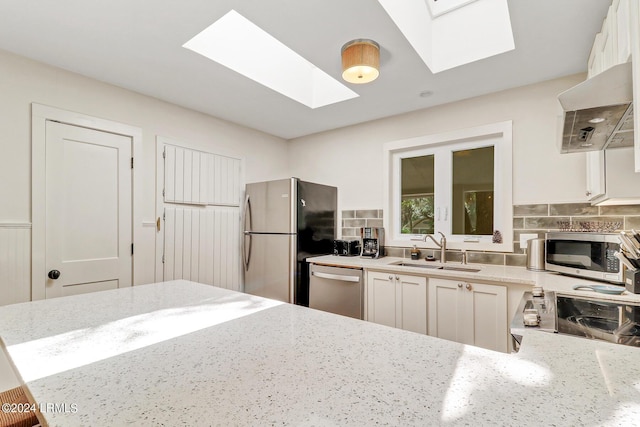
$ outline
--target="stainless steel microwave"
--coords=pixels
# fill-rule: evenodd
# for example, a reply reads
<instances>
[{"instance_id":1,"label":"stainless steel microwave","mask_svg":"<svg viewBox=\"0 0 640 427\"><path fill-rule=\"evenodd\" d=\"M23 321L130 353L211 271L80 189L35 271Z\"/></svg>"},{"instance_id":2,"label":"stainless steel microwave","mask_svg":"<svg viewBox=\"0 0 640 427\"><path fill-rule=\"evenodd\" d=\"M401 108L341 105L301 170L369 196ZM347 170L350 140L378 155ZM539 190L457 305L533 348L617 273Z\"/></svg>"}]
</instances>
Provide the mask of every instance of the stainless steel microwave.
<instances>
[{"instance_id":1,"label":"stainless steel microwave","mask_svg":"<svg viewBox=\"0 0 640 427\"><path fill-rule=\"evenodd\" d=\"M620 284L624 283L624 272L619 260L614 255L616 251L620 251L620 236L616 233L566 232L551 232L546 234L546 248L545 269L573 276L610 282Z\"/></svg>"}]
</instances>

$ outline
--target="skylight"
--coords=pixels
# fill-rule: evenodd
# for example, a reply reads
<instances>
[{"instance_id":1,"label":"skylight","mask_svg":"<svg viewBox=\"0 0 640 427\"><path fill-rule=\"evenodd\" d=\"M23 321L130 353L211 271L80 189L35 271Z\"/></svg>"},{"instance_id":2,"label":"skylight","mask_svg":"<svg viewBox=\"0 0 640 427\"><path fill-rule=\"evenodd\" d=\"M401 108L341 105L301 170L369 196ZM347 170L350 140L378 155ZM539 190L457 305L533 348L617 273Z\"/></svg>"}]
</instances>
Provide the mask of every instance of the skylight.
<instances>
[{"instance_id":1,"label":"skylight","mask_svg":"<svg viewBox=\"0 0 640 427\"><path fill-rule=\"evenodd\" d=\"M508 7L506 0L378 0L412 46L432 72L436 73L506 52L515 48Z\"/></svg>"},{"instance_id":2,"label":"skylight","mask_svg":"<svg viewBox=\"0 0 640 427\"><path fill-rule=\"evenodd\" d=\"M313 109L358 97L359 95L298 54L234 10L232 10L184 44L183 46L288 97Z\"/></svg>"},{"instance_id":3,"label":"skylight","mask_svg":"<svg viewBox=\"0 0 640 427\"><path fill-rule=\"evenodd\" d=\"M477 0L426 0L428 6L432 16L434 18L451 11Z\"/></svg>"}]
</instances>

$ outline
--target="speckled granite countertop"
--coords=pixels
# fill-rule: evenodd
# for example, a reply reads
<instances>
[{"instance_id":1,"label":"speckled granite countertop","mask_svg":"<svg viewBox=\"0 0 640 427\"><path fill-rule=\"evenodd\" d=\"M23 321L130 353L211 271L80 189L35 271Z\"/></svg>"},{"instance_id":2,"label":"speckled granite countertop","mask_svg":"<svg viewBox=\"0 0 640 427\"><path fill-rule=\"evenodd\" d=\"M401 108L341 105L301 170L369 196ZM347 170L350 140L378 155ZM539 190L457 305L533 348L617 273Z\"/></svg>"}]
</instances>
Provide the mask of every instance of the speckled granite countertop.
<instances>
[{"instance_id":1,"label":"speckled granite countertop","mask_svg":"<svg viewBox=\"0 0 640 427\"><path fill-rule=\"evenodd\" d=\"M185 281L170 282L0 307L0 337L33 399L40 403L75 404L77 413L48 411L44 415L50 426L201 425L292 425L296 426L373 425L581 425L632 425L640 419L640 349L539 332L526 334L519 354L504 354L327 313Z\"/></svg>"},{"instance_id":2,"label":"speckled granite countertop","mask_svg":"<svg viewBox=\"0 0 640 427\"><path fill-rule=\"evenodd\" d=\"M308 262L321 264L361 268L374 271L401 271L411 274L418 274L442 278L459 278L471 281L475 280L502 284L506 285L515 284L520 285L541 286L547 290L552 290L573 295L591 296L597 298L640 302L640 294L633 294L626 291L621 296L613 296L586 290L573 290L573 286L579 284L603 284L603 282L582 279L563 275L551 272L533 272L521 267L474 264L463 265L452 262L445 265L466 268L476 268L481 270L477 272L453 271L449 270L427 269L419 267L398 266L393 264L402 261L420 264L427 264L424 260L411 260L395 257L385 257L377 259L371 259L356 257L347 257L326 255L317 257L307 258ZM438 263L429 262L428 264L438 265Z\"/></svg>"}]
</instances>

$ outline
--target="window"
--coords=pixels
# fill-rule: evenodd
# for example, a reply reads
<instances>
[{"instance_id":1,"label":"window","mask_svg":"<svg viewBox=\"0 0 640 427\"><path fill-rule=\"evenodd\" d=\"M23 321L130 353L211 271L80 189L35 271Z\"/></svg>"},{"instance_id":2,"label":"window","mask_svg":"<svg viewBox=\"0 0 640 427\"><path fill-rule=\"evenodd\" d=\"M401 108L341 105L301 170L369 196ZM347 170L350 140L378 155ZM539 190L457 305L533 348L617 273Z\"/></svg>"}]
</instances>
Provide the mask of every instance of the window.
<instances>
[{"instance_id":1,"label":"window","mask_svg":"<svg viewBox=\"0 0 640 427\"><path fill-rule=\"evenodd\" d=\"M387 204L384 217L388 245L411 246L412 240L424 238L424 234L445 233L449 248L512 252L512 196L511 121L487 126L387 143L384 148ZM493 243L494 231L500 231L502 242Z\"/></svg>"},{"instance_id":2,"label":"window","mask_svg":"<svg viewBox=\"0 0 640 427\"><path fill-rule=\"evenodd\" d=\"M493 215L494 211L493 201L494 197L494 146L457 151L453 151L452 180L452 226L454 235L493 235L494 223Z\"/></svg>"},{"instance_id":3,"label":"window","mask_svg":"<svg viewBox=\"0 0 640 427\"><path fill-rule=\"evenodd\" d=\"M430 234L434 232L434 155L422 156L401 159L401 234Z\"/></svg>"}]
</instances>

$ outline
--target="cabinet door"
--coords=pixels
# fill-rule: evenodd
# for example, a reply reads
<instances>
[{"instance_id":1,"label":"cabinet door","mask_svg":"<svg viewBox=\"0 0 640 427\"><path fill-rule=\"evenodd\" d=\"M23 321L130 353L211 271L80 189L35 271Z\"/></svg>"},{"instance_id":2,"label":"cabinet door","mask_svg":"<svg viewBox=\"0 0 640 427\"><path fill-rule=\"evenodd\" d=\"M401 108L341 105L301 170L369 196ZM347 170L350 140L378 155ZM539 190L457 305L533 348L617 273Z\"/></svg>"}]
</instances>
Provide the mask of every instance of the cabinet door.
<instances>
[{"instance_id":1,"label":"cabinet door","mask_svg":"<svg viewBox=\"0 0 640 427\"><path fill-rule=\"evenodd\" d=\"M616 16L617 44L617 52L618 54L617 63L624 63L629 61L630 57L630 27L629 0L613 0L612 7Z\"/></svg>"},{"instance_id":2,"label":"cabinet door","mask_svg":"<svg viewBox=\"0 0 640 427\"><path fill-rule=\"evenodd\" d=\"M367 311L367 320L371 322L393 327L396 327L396 293L394 276L390 273L372 272L367 272L367 300L368 304Z\"/></svg>"},{"instance_id":3,"label":"cabinet door","mask_svg":"<svg viewBox=\"0 0 640 427\"><path fill-rule=\"evenodd\" d=\"M461 335L460 333L462 325L461 298L463 284L458 281L431 278L429 279L428 300L428 334L437 337L454 341L460 341Z\"/></svg>"},{"instance_id":4,"label":"cabinet door","mask_svg":"<svg viewBox=\"0 0 640 427\"><path fill-rule=\"evenodd\" d=\"M466 318L463 324L461 342L497 351L508 352L507 292L506 287L497 285L493 285L473 283L464 283L464 309L462 313Z\"/></svg>"},{"instance_id":5,"label":"cabinet door","mask_svg":"<svg viewBox=\"0 0 640 427\"><path fill-rule=\"evenodd\" d=\"M605 193L605 152L601 150L602 151L592 151L586 153L586 177L587 183L586 192L587 200L592 200L601 196Z\"/></svg>"},{"instance_id":6,"label":"cabinet door","mask_svg":"<svg viewBox=\"0 0 640 427\"><path fill-rule=\"evenodd\" d=\"M617 34L616 15L612 5L610 6L608 14L603 23L601 31L601 44L602 66L602 71L603 71L617 64L618 55L617 44Z\"/></svg>"},{"instance_id":7,"label":"cabinet door","mask_svg":"<svg viewBox=\"0 0 640 427\"><path fill-rule=\"evenodd\" d=\"M601 50L602 45L601 43L602 37L601 33L597 33L595 37L594 43L588 60L588 64L587 77L590 78L598 74L602 71L602 60L603 62L602 48Z\"/></svg>"},{"instance_id":8,"label":"cabinet door","mask_svg":"<svg viewBox=\"0 0 640 427\"><path fill-rule=\"evenodd\" d=\"M636 108L640 103L640 2L636 1L629 1L629 26L632 62L633 78L633 101ZM635 172L640 172L640 130L640 113L634 114L634 127L636 131L634 133L634 148Z\"/></svg>"},{"instance_id":9,"label":"cabinet door","mask_svg":"<svg viewBox=\"0 0 640 427\"><path fill-rule=\"evenodd\" d=\"M427 281L426 277L406 275L395 275L397 292L396 327L418 333L427 334Z\"/></svg>"}]
</instances>

